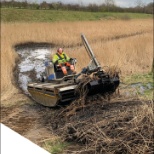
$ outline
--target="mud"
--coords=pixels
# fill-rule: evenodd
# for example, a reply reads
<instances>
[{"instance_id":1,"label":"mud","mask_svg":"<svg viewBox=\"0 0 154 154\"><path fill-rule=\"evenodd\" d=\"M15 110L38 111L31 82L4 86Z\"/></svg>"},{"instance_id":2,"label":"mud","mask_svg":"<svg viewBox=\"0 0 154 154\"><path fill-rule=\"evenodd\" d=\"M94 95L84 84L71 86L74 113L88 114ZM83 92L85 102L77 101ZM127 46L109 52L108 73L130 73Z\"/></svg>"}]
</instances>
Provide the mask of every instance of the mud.
<instances>
[{"instance_id":1,"label":"mud","mask_svg":"<svg viewBox=\"0 0 154 154\"><path fill-rule=\"evenodd\" d=\"M34 103L34 104L16 105L8 107L2 106L1 107L1 122L15 131L29 139L35 143L41 146L44 144L43 140L48 139L53 137L52 133L44 123L44 117L46 112L48 112L48 109L45 107ZM52 112L54 112L53 110Z\"/></svg>"}]
</instances>

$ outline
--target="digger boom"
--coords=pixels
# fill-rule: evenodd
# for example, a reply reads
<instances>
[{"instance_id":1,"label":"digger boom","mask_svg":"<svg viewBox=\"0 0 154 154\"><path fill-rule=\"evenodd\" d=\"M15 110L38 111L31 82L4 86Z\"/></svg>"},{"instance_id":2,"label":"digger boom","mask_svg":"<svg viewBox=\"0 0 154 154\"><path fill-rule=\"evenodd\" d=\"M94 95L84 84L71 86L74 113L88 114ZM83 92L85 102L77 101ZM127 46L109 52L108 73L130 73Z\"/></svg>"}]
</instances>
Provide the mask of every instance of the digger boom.
<instances>
[{"instance_id":1,"label":"digger boom","mask_svg":"<svg viewBox=\"0 0 154 154\"><path fill-rule=\"evenodd\" d=\"M81 36L83 44L84 45L87 52L92 62L95 66L95 68L101 68L101 67L94 54L85 36L83 35L85 34L81 34Z\"/></svg>"}]
</instances>

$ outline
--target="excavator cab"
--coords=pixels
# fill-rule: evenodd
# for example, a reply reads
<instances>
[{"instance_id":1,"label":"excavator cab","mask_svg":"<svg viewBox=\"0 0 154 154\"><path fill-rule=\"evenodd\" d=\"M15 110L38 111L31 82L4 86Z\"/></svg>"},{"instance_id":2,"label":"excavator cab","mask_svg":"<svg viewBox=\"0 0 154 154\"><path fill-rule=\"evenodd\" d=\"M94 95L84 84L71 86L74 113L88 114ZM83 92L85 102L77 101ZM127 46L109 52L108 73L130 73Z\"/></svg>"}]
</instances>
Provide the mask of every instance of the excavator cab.
<instances>
[{"instance_id":1,"label":"excavator cab","mask_svg":"<svg viewBox=\"0 0 154 154\"><path fill-rule=\"evenodd\" d=\"M63 77L68 75L72 75L75 70L76 59L74 58L70 58L70 61L62 64L60 65L58 65L54 64L54 70L56 78L57 79L63 78ZM72 69L73 67L73 72L72 70L71 67Z\"/></svg>"},{"instance_id":2,"label":"excavator cab","mask_svg":"<svg viewBox=\"0 0 154 154\"><path fill-rule=\"evenodd\" d=\"M75 65L77 61L76 58L70 58L70 61L66 63L60 64L62 65L56 64L55 64L51 61L49 61L45 62L45 70L44 74L41 75L41 81L44 82L46 78L47 81L50 81L63 78L64 76L73 75L74 73L71 69L71 67L73 67L75 71ZM67 74L64 74L64 71L66 71ZM64 68L65 70L63 70Z\"/></svg>"}]
</instances>

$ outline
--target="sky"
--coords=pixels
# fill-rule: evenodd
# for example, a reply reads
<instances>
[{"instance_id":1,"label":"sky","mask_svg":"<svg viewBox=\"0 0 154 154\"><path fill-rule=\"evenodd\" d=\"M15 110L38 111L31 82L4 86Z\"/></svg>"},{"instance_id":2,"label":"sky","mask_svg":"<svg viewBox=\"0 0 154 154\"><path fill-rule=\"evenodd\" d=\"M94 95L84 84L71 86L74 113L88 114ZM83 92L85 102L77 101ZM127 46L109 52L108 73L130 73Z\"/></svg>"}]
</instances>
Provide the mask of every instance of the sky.
<instances>
[{"instance_id":1,"label":"sky","mask_svg":"<svg viewBox=\"0 0 154 154\"><path fill-rule=\"evenodd\" d=\"M92 4L98 4L98 5L103 3L105 0L27 0L27 2L33 2L40 3L44 1L51 3L54 2L62 2L64 4L81 4L85 5ZM131 7L136 6L137 2L140 1L144 4L146 5L147 4L151 2L153 2L153 0L114 0L114 1L117 6L124 7ZM24 0L16 0L19 1L26 1Z\"/></svg>"}]
</instances>

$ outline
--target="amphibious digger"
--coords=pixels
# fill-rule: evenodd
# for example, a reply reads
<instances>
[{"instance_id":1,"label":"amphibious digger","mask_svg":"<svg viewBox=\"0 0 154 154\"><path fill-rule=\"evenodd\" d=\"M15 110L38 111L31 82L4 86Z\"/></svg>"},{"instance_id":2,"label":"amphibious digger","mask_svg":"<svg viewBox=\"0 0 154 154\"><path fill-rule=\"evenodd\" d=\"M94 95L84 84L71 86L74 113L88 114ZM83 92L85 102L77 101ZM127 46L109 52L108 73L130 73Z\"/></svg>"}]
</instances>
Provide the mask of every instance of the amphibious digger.
<instances>
[{"instance_id":1,"label":"amphibious digger","mask_svg":"<svg viewBox=\"0 0 154 154\"><path fill-rule=\"evenodd\" d=\"M55 66L52 62L53 61L46 62L45 65L46 66L44 75L41 80L41 82L34 82L28 83L28 84L27 88L32 98L37 102L45 106L53 107L63 103L72 101L79 98L79 92L81 87L83 93L83 89L84 90L87 97L93 95L100 94L102 95L109 94L109 95L115 92L115 91L119 85L120 81L119 76L117 73L111 75L103 70L103 69L100 64L97 60L84 34L81 34L81 38L84 46L91 60L88 66L84 67L81 71L81 72L74 74L71 72L69 68L67 68L68 73L69 74L64 76L62 71L60 67ZM72 63L75 68L76 60L76 59L72 58ZM83 83L83 81L85 78L87 82ZM90 77L88 79L88 81L86 77ZM83 86L78 86L80 85L85 85Z\"/></svg>"}]
</instances>

